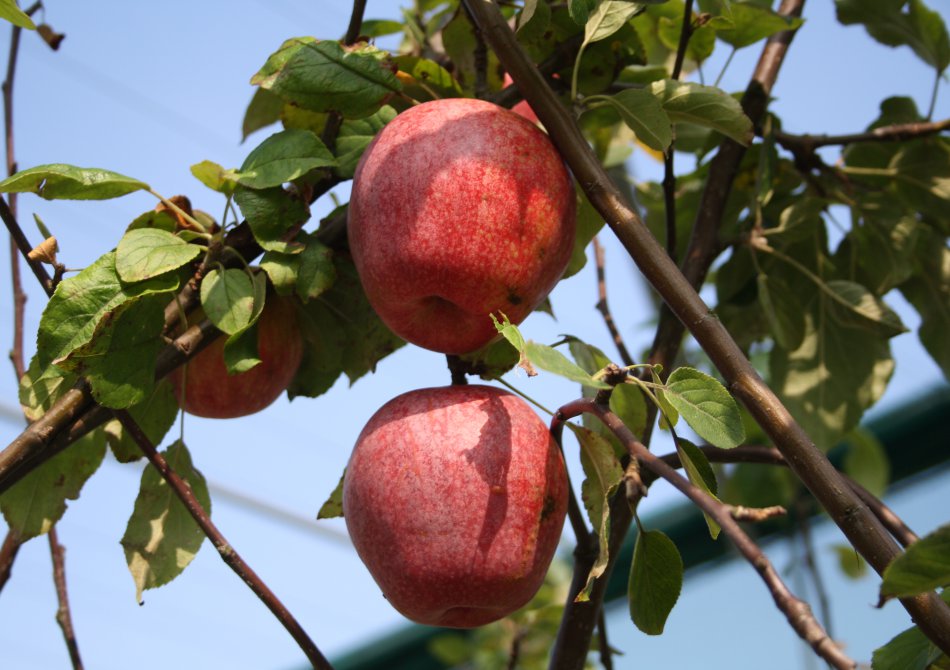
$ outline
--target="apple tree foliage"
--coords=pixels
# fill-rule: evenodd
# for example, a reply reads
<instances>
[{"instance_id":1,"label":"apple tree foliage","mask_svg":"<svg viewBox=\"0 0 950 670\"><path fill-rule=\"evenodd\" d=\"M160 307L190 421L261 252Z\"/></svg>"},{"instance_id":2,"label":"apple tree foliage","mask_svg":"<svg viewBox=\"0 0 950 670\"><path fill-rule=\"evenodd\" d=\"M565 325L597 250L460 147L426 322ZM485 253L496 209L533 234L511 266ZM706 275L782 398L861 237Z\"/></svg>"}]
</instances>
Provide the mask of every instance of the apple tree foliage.
<instances>
[{"instance_id":1,"label":"apple tree foliage","mask_svg":"<svg viewBox=\"0 0 950 670\"><path fill-rule=\"evenodd\" d=\"M857 427L864 413L881 398L895 367L889 339L908 330L888 302L897 291L919 315L918 338L945 375L950 379L950 142L941 127L907 97L882 97L879 118L849 139L826 141L842 149L833 166L814 150L827 138L785 134L781 118L768 111L752 121L738 96L692 77L715 50L759 49L770 37L799 30L804 19L779 13L769 2L581 0L520 0L501 7L527 56L541 69L605 167L623 183L625 161L634 149L676 159L674 216L662 182L636 181L630 193L651 230L682 261L721 146L730 141L746 148L728 189L712 250L711 308L821 450L846 442L845 470L878 496L887 487L888 465L880 445ZM239 373L257 364L255 325L269 291L297 297L306 353L288 392L291 398L323 395L342 374L353 383L404 344L373 314L347 251L344 203L321 221L311 221L310 206L337 184L352 179L358 159L377 132L403 110L419 101L458 96L480 96L509 106L519 101L516 88L504 88L502 66L458 0L415 0L401 21L364 19L358 40L292 36L262 60L243 125L244 136L266 128L271 134L236 168L203 161L191 167L194 177L228 203L224 222L156 193L161 205L130 222L124 235L94 263L58 283L41 317L35 354L20 384L20 402L32 422L59 408L74 387L85 383L98 407L128 411L154 445L162 443L179 410L160 371L181 312L201 307L225 345L228 369ZM687 346L672 369L613 358L603 345L568 336L555 344L526 341L516 326L497 313L498 341L456 362L468 372L495 381L515 368L567 377L586 398L609 397L609 407L637 437L646 433L658 410L660 429L675 432L682 421L714 449L769 443L696 348ZM110 450L123 463L142 457L134 440L117 420L102 421L69 447L34 467L0 495L4 519L24 542L51 529ZM158 476L147 469L122 542L137 592L167 583L182 571L203 543L201 532ZM525 667L544 664L567 597L565 566L557 562L537 599L504 626L490 626L467 638L447 634L432 648L443 660L491 666L507 653L515 629ZM910 47L939 82L950 62L950 40L942 17L920 0L836 0L837 19L889 47ZM624 447L602 421L588 414L570 427L577 439L584 476L579 491L599 549L577 599L585 600L609 566L610 501L626 487ZM644 633L660 634L681 590L682 561L674 543L658 529L640 528L629 583L630 618ZM801 491L788 471L741 464L726 470L712 468L704 450L677 435L677 454L690 482L713 498L751 507L789 504ZM53 164L24 169L0 183L2 193L32 193L44 199L108 199L151 189L146 181L102 169ZM950 534L946 526L908 548L883 574L881 602L950 585ZM874 653L875 669L948 667L948 657L914 626ZM566 277L580 271L604 221L579 186L577 239ZM210 511L204 479L181 440L172 440L164 455ZM2 1L0 16L27 29L33 24L11 1ZM399 51L380 50L374 39L401 34ZM340 514L338 490L319 515ZM711 538L720 542L720 525L707 514ZM616 362L627 375L619 382L609 373ZM157 523L164 529L157 547L150 539ZM843 550L842 566L854 563L854 553Z\"/></svg>"}]
</instances>

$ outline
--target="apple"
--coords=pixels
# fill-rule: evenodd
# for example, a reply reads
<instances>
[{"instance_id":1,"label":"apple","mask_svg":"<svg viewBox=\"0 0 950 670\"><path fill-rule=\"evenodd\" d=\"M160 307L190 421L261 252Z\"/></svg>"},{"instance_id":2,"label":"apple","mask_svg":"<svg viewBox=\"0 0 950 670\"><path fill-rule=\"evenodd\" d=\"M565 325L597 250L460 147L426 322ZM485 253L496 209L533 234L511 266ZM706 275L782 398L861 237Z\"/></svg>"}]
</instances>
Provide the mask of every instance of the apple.
<instances>
[{"instance_id":1,"label":"apple","mask_svg":"<svg viewBox=\"0 0 950 670\"><path fill-rule=\"evenodd\" d=\"M567 509L568 483L562 455L543 421L521 398L501 389L478 384L414 390L390 400L372 417L359 436L343 478L343 512L348 532L360 557L390 603L406 617L420 624L462 628L477 627L499 619L524 606L541 586L559 540Z\"/></svg>"},{"instance_id":2,"label":"apple","mask_svg":"<svg viewBox=\"0 0 950 670\"><path fill-rule=\"evenodd\" d=\"M262 362L249 370L235 375L228 374L224 359L224 345L227 338L223 334L188 361L186 370L180 366L169 375L178 404L189 414L210 418L235 418L255 413L272 404L290 384L302 360L303 346L293 299L274 294L268 296L263 310L257 322L258 355Z\"/></svg>"},{"instance_id":3,"label":"apple","mask_svg":"<svg viewBox=\"0 0 950 670\"><path fill-rule=\"evenodd\" d=\"M362 157L355 172L348 212L348 236L353 258L369 302L394 333L419 346L448 354L463 354L479 349L498 335L489 314L503 313L515 324L522 322L544 299L565 271L574 242L575 194L568 171L546 134L521 116L489 102L470 99L445 99L415 105L397 116L374 138Z\"/></svg>"}]
</instances>

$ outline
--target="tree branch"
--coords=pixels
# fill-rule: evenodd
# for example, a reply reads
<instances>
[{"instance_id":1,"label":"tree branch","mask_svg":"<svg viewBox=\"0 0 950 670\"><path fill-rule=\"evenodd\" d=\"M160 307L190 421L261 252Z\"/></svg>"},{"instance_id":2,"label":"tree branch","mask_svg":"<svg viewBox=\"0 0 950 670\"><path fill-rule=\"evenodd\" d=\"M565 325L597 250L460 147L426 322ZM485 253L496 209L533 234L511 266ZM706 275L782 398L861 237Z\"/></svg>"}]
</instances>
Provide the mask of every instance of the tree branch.
<instances>
[{"instance_id":1,"label":"tree branch","mask_svg":"<svg viewBox=\"0 0 950 670\"><path fill-rule=\"evenodd\" d=\"M213 523L188 485L169 465L127 411L117 409L115 416L175 494L182 502L195 521L214 546L223 560L259 598L277 618L298 644L315 669L322 670L333 670L330 664L297 621L281 602L228 542Z\"/></svg>"},{"instance_id":2,"label":"tree branch","mask_svg":"<svg viewBox=\"0 0 950 670\"><path fill-rule=\"evenodd\" d=\"M613 318L608 305L607 296L605 265L605 253L596 235L592 240L595 258L596 273L598 293L598 301L595 307L601 314L621 359L625 366L634 366L634 360L627 348L620 332Z\"/></svg>"},{"instance_id":3,"label":"tree branch","mask_svg":"<svg viewBox=\"0 0 950 670\"><path fill-rule=\"evenodd\" d=\"M739 144L725 142L713 162L703 199L708 207L701 204L696 229L684 267L690 274L681 273L608 177L571 116L563 108L523 50L493 0L463 0L482 29L483 34L540 119L588 197L679 321L688 328L722 375L731 390L784 455L791 468L838 525L855 548L880 573L901 552L896 543L766 385L736 343L696 292L715 253L717 228L725 206L725 202L744 149ZM746 95L744 106L752 119L760 118L792 36L789 31L769 37ZM933 593L902 601L923 632L944 651L950 654L950 608ZM784 0L782 13L800 12L803 0ZM629 519L612 518L612 530L629 523ZM592 595L590 607L595 618L600 603ZM667 353L676 353L679 338L673 332L675 343ZM586 652L590 637L580 648Z\"/></svg>"},{"instance_id":4,"label":"tree branch","mask_svg":"<svg viewBox=\"0 0 950 670\"><path fill-rule=\"evenodd\" d=\"M48 539L52 557L54 581L58 599L58 606L56 616L56 620L62 631L72 664L74 670L82 670L83 666L75 633L72 622L66 584L64 555L65 549L58 541L58 535L55 526L48 531Z\"/></svg>"},{"instance_id":5,"label":"tree branch","mask_svg":"<svg viewBox=\"0 0 950 670\"><path fill-rule=\"evenodd\" d=\"M841 670L850 670L856 667L856 663L842 652L814 617L808 605L793 595L757 544L743 531L732 515L730 508L691 483L661 459L650 452L610 409L589 399L582 399L561 407L558 414L568 418L586 412L597 416L614 434L626 448L631 458L639 461L658 476L667 481L685 495L705 513L714 519L743 556L756 570L770 591L777 606L785 615L789 623L799 636L809 644L817 654L832 666Z\"/></svg>"}]
</instances>

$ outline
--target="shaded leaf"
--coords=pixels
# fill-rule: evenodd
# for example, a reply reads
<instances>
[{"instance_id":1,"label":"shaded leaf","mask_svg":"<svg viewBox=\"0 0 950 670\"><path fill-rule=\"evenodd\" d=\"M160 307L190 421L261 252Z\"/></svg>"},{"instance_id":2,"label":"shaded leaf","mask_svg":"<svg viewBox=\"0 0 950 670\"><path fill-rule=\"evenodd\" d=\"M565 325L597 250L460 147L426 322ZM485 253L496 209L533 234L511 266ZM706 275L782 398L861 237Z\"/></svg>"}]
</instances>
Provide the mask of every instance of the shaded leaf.
<instances>
[{"instance_id":1,"label":"shaded leaf","mask_svg":"<svg viewBox=\"0 0 950 670\"><path fill-rule=\"evenodd\" d=\"M0 182L0 192L13 193L32 192L47 200L63 199L92 200L110 199L150 188L145 183L108 170L93 168L83 168L62 164L47 164L21 171Z\"/></svg>"},{"instance_id":2,"label":"shaded leaf","mask_svg":"<svg viewBox=\"0 0 950 670\"><path fill-rule=\"evenodd\" d=\"M477 374L482 380L492 380L499 379L518 364L520 355L506 339L497 339L480 349L470 353L461 355L460 358L473 374Z\"/></svg>"},{"instance_id":3,"label":"shaded leaf","mask_svg":"<svg viewBox=\"0 0 950 670\"><path fill-rule=\"evenodd\" d=\"M639 532L634 550L628 587L628 599L631 618L638 629L649 635L657 635L662 634L667 619L680 594L683 578L683 562L676 545L661 530Z\"/></svg>"},{"instance_id":4,"label":"shaded leaf","mask_svg":"<svg viewBox=\"0 0 950 670\"><path fill-rule=\"evenodd\" d=\"M141 402L153 391L155 384L155 366L159 351L164 347L163 333L165 299L146 297L122 304L99 321L90 340L72 351L57 363L61 367L83 376L88 380L94 398L99 404L112 409L124 409Z\"/></svg>"},{"instance_id":5,"label":"shaded leaf","mask_svg":"<svg viewBox=\"0 0 950 670\"><path fill-rule=\"evenodd\" d=\"M844 472L878 498L882 498L890 481L890 463L885 448L878 438L871 432L859 427L849 433L846 437L848 448L842 465Z\"/></svg>"},{"instance_id":6,"label":"shaded leaf","mask_svg":"<svg viewBox=\"0 0 950 670\"><path fill-rule=\"evenodd\" d=\"M115 265L116 271L122 281L132 283L152 278L183 266L202 253L203 247L187 243L179 237L169 232L156 228L139 228L127 232L120 240L116 248Z\"/></svg>"},{"instance_id":7,"label":"shaded leaf","mask_svg":"<svg viewBox=\"0 0 950 670\"><path fill-rule=\"evenodd\" d=\"M930 9L920 0L901 1L885 0L836 0L837 18L843 25L862 24L873 38L879 42L892 47L905 45L910 46L921 59L941 72L950 64L950 41L946 27L938 13ZM908 12L902 11L906 4Z\"/></svg>"},{"instance_id":8,"label":"shaded leaf","mask_svg":"<svg viewBox=\"0 0 950 670\"><path fill-rule=\"evenodd\" d=\"M577 602L588 600L594 581L602 575L606 569L609 558L609 538L610 528L609 501L619 486L623 478L623 470L611 444L596 432L568 423L568 427L573 431L581 447L580 458L585 477L581 487L582 498L591 523L598 538L598 555L589 572L585 586L576 597Z\"/></svg>"},{"instance_id":9,"label":"shaded leaf","mask_svg":"<svg viewBox=\"0 0 950 670\"><path fill-rule=\"evenodd\" d=\"M838 544L831 547L837 556L839 567L846 576L852 579L858 579L867 574L868 570L867 563L850 544Z\"/></svg>"},{"instance_id":10,"label":"shaded leaf","mask_svg":"<svg viewBox=\"0 0 950 670\"><path fill-rule=\"evenodd\" d=\"M379 111L372 115L358 120L347 120L342 123L337 136L335 151L337 158L336 174L341 178L347 179L352 177L355 172L356 167L366 148L380 130L396 116L396 110L389 106L383 106Z\"/></svg>"},{"instance_id":11,"label":"shaded leaf","mask_svg":"<svg viewBox=\"0 0 950 670\"><path fill-rule=\"evenodd\" d=\"M775 341L785 349L795 349L800 345L805 333L805 323L801 305L795 293L790 289L779 279L760 273L757 278L759 303Z\"/></svg>"},{"instance_id":12,"label":"shaded leaf","mask_svg":"<svg viewBox=\"0 0 950 670\"><path fill-rule=\"evenodd\" d=\"M171 273L129 285L123 283L116 272L114 252L109 252L76 275L61 282L48 302L41 318L37 340L37 350L40 368L62 360L75 349L89 342L99 321L125 302L139 296L173 291L179 287L179 279Z\"/></svg>"},{"instance_id":13,"label":"shaded leaf","mask_svg":"<svg viewBox=\"0 0 950 670\"><path fill-rule=\"evenodd\" d=\"M845 280L832 280L824 284L824 290L833 300L832 305L837 308L833 313L845 324L873 330L886 337L892 337L907 331L898 315L879 298L859 284Z\"/></svg>"},{"instance_id":14,"label":"shaded leaf","mask_svg":"<svg viewBox=\"0 0 950 670\"><path fill-rule=\"evenodd\" d=\"M170 381L164 380L157 384L150 395L142 401L129 409L129 413L152 443L159 444L174 423L179 411L179 406L172 390ZM106 440L116 460L122 463L132 462L141 459L144 455L137 444L117 419L113 419L104 426Z\"/></svg>"},{"instance_id":15,"label":"shaded leaf","mask_svg":"<svg viewBox=\"0 0 950 670\"><path fill-rule=\"evenodd\" d=\"M525 345L525 353L529 361L537 367L588 387L600 389L610 389L610 385L600 380L595 379L557 350L551 347L528 341Z\"/></svg>"},{"instance_id":16,"label":"shaded leaf","mask_svg":"<svg viewBox=\"0 0 950 670\"><path fill-rule=\"evenodd\" d=\"M106 443L98 429L84 437L32 470L0 496L0 508L9 527L16 530L22 542L46 532L63 516L67 508L67 500L77 500L84 483L98 468L104 457Z\"/></svg>"},{"instance_id":17,"label":"shaded leaf","mask_svg":"<svg viewBox=\"0 0 950 670\"><path fill-rule=\"evenodd\" d=\"M295 228L309 219L310 215L309 206L280 187L274 187L266 189L255 189L239 186L234 191L234 198L248 222L255 239L265 250L287 253L297 251L293 243L286 240Z\"/></svg>"},{"instance_id":18,"label":"shaded leaf","mask_svg":"<svg viewBox=\"0 0 950 670\"><path fill-rule=\"evenodd\" d=\"M885 645L873 651L871 670L934 670L933 664L943 656L942 651L924 635L917 626L912 626L893 638Z\"/></svg>"},{"instance_id":19,"label":"shaded leaf","mask_svg":"<svg viewBox=\"0 0 950 670\"><path fill-rule=\"evenodd\" d=\"M947 335L950 331L950 249L936 235L930 234L921 239L918 245L917 261L919 267L911 278L899 286L903 295L919 313L921 321L917 335L927 351L941 369L945 377L950 381L950 339Z\"/></svg>"},{"instance_id":20,"label":"shaded leaf","mask_svg":"<svg viewBox=\"0 0 950 670\"><path fill-rule=\"evenodd\" d=\"M226 368L229 374L237 374L251 369L261 362L258 350L258 339L256 325L264 309L267 295L267 280L265 274L257 273L252 276L252 310L247 324L228 336L223 349L223 356Z\"/></svg>"},{"instance_id":21,"label":"shaded leaf","mask_svg":"<svg viewBox=\"0 0 950 670\"><path fill-rule=\"evenodd\" d=\"M786 30L796 30L803 22L802 18L782 16L768 8L749 3L730 3L730 8L725 15L729 20L729 27L719 27L716 31L716 36L737 49L751 45L776 33Z\"/></svg>"},{"instance_id":22,"label":"shaded leaf","mask_svg":"<svg viewBox=\"0 0 950 670\"><path fill-rule=\"evenodd\" d=\"M19 381L18 398L26 418L31 421L39 419L53 404L62 394L71 388L77 379L75 374L48 363L44 366L40 361L39 352L32 357L27 371Z\"/></svg>"},{"instance_id":23,"label":"shaded leaf","mask_svg":"<svg viewBox=\"0 0 950 670\"><path fill-rule=\"evenodd\" d=\"M735 401L722 384L712 377L692 368L682 367L675 369L668 379L664 393L669 403L673 405L686 422L703 438L718 447L728 449L739 445L745 440L745 433L738 407Z\"/></svg>"},{"instance_id":24,"label":"shaded leaf","mask_svg":"<svg viewBox=\"0 0 950 670\"><path fill-rule=\"evenodd\" d=\"M247 108L242 123L242 141L254 132L258 130L278 122L284 103L281 97L264 88L256 88Z\"/></svg>"},{"instance_id":25,"label":"shaded leaf","mask_svg":"<svg viewBox=\"0 0 950 670\"><path fill-rule=\"evenodd\" d=\"M718 485L715 474L705 454L695 445L691 442L679 437L676 441L676 450L685 471L690 482L713 498L717 500ZM712 538L717 539L721 530L719 524L710 516L704 512L704 516Z\"/></svg>"},{"instance_id":26,"label":"shaded leaf","mask_svg":"<svg viewBox=\"0 0 950 670\"><path fill-rule=\"evenodd\" d=\"M600 98L616 109L624 122L636 135L639 140L649 147L657 151L664 152L669 148L673 137L670 119L657 97L649 91L644 89L628 89L611 96L605 96Z\"/></svg>"},{"instance_id":27,"label":"shaded leaf","mask_svg":"<svg viewBox=\"0 0 950 670\"><path fill-rule=\"evenodd\" d=\"M894 597L907 597L950 585L950 523L940 527L906 548L905 552L893 560L884 571L880 594L882 601Z\"/></svg>"},{"instance_id":28,"label":"shaded leaf","mask_svg":"<svg viewBox=\"0 0 950 670\"><path fill-rule=\"evenodd\" d=\"M189 565L206 537L186 508L154 467L148 467L143 472L139 493L121 541L129 569L135 584L137 602L142 603L144 590L159 587L173 580ZM166 461L188 485L206 513L210 515L211 503L204 477L193 465L187 449L180 440L163 452Z\"/></svg>"},{"instance_id":29,"label":"shaded leaf","mask_svg":"<svg viewBox=\"0 0 950 670\"><path fill-rule=\"evenodd\" d=\"M753 136L752 123L743 111L738 101L720 89L691 82L685 82L669 79L665 79L651 83L649 89L659 100L671 121L690 123L713 129L746 146L752 143Z\"/></svg>"}]
</instances>

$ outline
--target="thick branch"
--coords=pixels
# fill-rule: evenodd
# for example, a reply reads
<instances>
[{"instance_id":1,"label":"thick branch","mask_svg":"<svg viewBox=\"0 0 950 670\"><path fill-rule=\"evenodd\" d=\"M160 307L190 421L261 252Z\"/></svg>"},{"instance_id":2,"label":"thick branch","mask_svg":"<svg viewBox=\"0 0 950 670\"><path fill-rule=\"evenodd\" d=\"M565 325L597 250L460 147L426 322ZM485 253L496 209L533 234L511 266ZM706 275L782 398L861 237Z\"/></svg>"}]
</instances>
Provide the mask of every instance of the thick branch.
<instances>
[{"instance_id":1,"label":"thick branch","mask_svg":"<svg viewBox=\"0 0 950 670\"><path fill-rule=\"evenodd\" d=\"M709 229L713 244L698 242L696 258L686 258L686 269L694 268L690 278L681 273L607 175L572 118L560 104L519 45L511 29L492 0L464 0L488 41L531 105L587 195L644 274L682 324L686 326L716 366L730 388L784 455L790 467L808 488L862 556L880 573L901 551L867 507L851 489L764 382L722 324L714 316L695 290L705 275L725 201L743 148L726 143L717 156L707 184L709 210L701 204L697 229ZM792 34L778 33L767 42L749 90L760 93L747 103L747 111L760 118ZM927 636L950 654L950 608L932 593L904 603ZM802 2L787 1L781 6L786 14L791 9L800 10Z\"/></svg>"}]
</instances>

